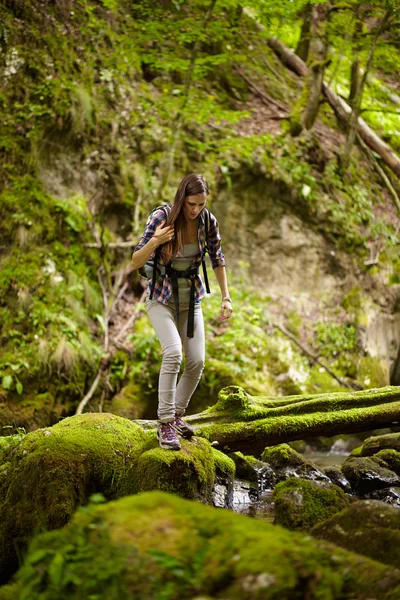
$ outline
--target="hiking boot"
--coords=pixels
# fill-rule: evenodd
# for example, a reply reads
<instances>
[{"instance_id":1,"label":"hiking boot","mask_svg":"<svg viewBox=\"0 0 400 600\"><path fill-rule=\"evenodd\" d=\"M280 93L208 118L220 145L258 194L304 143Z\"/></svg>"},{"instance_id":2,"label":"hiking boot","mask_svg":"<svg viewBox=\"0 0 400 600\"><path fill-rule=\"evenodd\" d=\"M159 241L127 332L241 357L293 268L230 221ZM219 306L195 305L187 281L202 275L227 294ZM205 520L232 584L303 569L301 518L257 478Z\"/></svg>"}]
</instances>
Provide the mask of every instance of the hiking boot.
<instances>
[{"instance_id":1,"label":"hiking boot","mask_svg":"<svg viewBox=\"0 0 400 600\"><path fill-rule=\"evenodd\" d=\"M159 446L164 449L179 450L181 446L178 438L176 429L174 425L174 421L166 423L158 423L157 436L159 442Z\"/></svg>"},{"instance_id":2,"label":"hiking boot","mask_svg":"<svg viewBox=\"0 0 400 600\"><path fill-rule=\"evenodd\" d=\"M176 415L174 420L173 422L174 426L178 433L179 434L183 437L187 439L191 438L194 434L194 431L192 427L191 427L186 423L185 423L181 417Z\"/></svg>"}]
</instances>

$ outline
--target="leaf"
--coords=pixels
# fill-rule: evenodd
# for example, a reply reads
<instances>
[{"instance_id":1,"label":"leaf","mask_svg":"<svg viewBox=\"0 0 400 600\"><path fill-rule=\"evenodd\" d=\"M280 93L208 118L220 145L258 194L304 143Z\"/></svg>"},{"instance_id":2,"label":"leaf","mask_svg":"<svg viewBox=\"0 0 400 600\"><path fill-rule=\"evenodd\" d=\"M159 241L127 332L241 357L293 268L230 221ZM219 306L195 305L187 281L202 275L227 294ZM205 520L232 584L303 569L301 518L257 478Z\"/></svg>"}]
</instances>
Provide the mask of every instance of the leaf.
<instances>
[{"instance_id":1,"label":"leaf","mask_svg":"<svg viewBox=\"0 0 400 600\"><path fill-rule=\"evenodd\" d=\"M62 578L64 567L64 558L62 554L56 553L48 568L48 573L52 583L56 586L60 584Z\"/></svg>"},{"instance_id":2,"label":"leaf","mask_svg":"<svg viewBox=\"0 0 400 600\"><path fill-rule=\"evenodd\" d=\"M81 227L80 226L76 221L72 215L68 215L65 219L65 222L70 226L72 230L78 233L81 231Z\"/></svg>"},{"instance_id":3,"label":"leaf","mask_svg":"<svg viewBox=\"0 0 400 600\"><path fill-rule=\"evenodd\" d=\"M2 385L5 390L9 390L10 389L12 385L13 379L11 375L5 375L2 380Z\"/></svg>"},{"instance_id":4,"label":"leaf","mask_svg":"<svg viewBox=\"0 0 400 600\"><path fill-rule=\"evenodd\" d=\"M49 550L47 549L39 549L31 554L28 559L29 563L29 564L33 565L37 563L43 559L49 552Z\"/></svg>"},{"instance_id":5,"label":"leaf","mask_svg":"<svg viewBox=\"0 0 400 600\"><path fill-rule=\"evenodd\" d=\"M21 395L23 391L23 385L18 379L16 385L16 390L19 395Z\"/></svg>"},{"instance_id":6,"label":"leaf","mask_svg":"<svg viewBox=\"0 0 400 600\"><path fill-rule=\"evenodd\" d=\"M104 319L102 315L96 314L96 317L100 324L102 328L103 332L107 331L106 330L106 327Z\"/></svg>"}]
</instances>

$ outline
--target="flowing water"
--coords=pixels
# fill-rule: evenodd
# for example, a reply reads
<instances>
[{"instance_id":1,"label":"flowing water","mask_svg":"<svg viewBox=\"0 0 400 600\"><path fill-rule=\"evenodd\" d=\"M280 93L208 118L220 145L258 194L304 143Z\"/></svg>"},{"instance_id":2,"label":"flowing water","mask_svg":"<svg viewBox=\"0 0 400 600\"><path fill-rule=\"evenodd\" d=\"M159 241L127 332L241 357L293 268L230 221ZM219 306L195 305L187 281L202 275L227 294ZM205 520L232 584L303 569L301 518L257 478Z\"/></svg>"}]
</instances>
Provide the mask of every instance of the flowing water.
<instances>
[{"instance_id":1,"label":"flowing water","mask_svg":"<svg viewBox=\"0 0 400 600\"><path fill-rule=\"evenodd\" d=\"M261 469L259 475L258 490L247 481L235 479L233 488L232 507L234 512L272 523L274 520L274 513L273 490L267 486L263 478ZM340 467L350 452L336 452L308 451L302 455L308 460L320 468L333 466ZM220 503L216 506L223 506L227 498L227 490L223 486L219 486L220 490L219 501Z\"/></svg>"}]
</instances>

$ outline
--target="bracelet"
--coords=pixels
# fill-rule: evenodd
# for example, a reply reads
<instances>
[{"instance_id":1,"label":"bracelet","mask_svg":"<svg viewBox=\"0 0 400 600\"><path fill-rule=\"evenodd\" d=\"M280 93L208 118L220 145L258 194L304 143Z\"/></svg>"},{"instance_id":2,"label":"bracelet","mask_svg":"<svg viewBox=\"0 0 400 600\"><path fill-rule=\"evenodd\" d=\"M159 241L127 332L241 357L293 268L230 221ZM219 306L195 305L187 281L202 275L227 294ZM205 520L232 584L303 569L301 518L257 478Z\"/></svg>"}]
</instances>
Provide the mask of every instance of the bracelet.
<instances>
[{"instance_id":1,"label":"bracelet","mask_svg":"<svg viewBox=\"0 0 400 600\"><path fill-rule=\"evenodd\" d=\"M228 296L226 296L222 298L221 302L226 301L230 301L228 302L232 303L231 298Z\"/></svg>"}]
</instances>

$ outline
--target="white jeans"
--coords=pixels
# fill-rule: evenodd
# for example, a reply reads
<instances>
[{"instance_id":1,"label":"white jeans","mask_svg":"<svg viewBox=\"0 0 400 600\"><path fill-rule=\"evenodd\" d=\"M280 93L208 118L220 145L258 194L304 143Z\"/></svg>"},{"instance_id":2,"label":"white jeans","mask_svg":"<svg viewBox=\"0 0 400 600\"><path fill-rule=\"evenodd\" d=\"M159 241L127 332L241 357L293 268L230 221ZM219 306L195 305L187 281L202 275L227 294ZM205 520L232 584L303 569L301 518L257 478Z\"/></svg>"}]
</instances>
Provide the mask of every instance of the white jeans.
<instances>
[{"instance_id":1,"label":"white jeans","mask_svg":"<svg viewBox=\"0 0 400 600\"><path fill-rule=\"evenodd\" d=\"M179 416L183 415L200 380L204 368L205 350L204 326L201 303L196 301L194 311L194 335L192 339L186 336L189 306L187 301L179 304L179 328L175 321L175 306L172 297L167 306L156 300L149 300L147 297L146 304L147 313L162 346L162 363L159 378L158 401L158 417L161 422L168 422L174 419L175 414ZM182 359L182 348L185 355L185 368L177 385L177 381Z\"/></svg>"}]
</instances>

